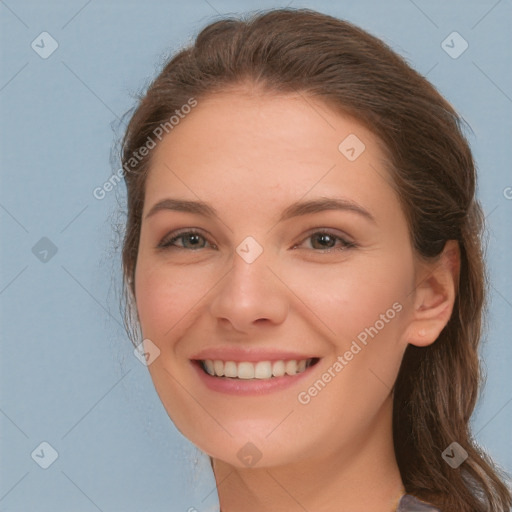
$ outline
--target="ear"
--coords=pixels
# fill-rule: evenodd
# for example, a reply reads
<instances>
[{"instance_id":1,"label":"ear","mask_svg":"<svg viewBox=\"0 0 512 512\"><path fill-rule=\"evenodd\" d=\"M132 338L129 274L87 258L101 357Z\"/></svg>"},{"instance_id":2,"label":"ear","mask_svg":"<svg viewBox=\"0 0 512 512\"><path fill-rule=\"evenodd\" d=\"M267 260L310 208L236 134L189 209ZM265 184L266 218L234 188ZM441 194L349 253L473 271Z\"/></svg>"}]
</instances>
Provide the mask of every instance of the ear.
<instances>
[{"instance_id":1,"label":"ear","mask_svg":"<svg viewBox=\"0 0 512 512\"><path fill-rule=\"evenodd\" d=\"M420 263L416 281L416 287L414 297L414 306L413 319L408 327L406 341L412 345L425 346L432 344L437 338L450 319L453 309L458 287L460 264L460 249L457 240L448 240L440 256L433 263Z\"/></svg>"}]
</instances>

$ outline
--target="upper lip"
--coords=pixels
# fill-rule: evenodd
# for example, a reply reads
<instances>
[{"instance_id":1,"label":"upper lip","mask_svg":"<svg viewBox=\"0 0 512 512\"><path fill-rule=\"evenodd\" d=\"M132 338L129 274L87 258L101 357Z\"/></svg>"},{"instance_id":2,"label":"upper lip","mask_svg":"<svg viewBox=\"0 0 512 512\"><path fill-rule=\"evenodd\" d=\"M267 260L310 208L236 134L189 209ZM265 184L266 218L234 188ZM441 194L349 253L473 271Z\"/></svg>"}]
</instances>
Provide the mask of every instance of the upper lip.
<instances>
[{"instance_id":1,"label":"upper lip","mask_svg":"<svg viewBox=\"0 0 512 512\"><path fill-rule=\"evenodd\" d=\"M249 349L230 347L224 348L212 348L204 349L190 358L194 360L215 360L241 362L248 362L290 360L305 360L319 356L304 354L300 354L296 352L288 351L283 351L255 349Z\"/></svg>"}]
</instances>

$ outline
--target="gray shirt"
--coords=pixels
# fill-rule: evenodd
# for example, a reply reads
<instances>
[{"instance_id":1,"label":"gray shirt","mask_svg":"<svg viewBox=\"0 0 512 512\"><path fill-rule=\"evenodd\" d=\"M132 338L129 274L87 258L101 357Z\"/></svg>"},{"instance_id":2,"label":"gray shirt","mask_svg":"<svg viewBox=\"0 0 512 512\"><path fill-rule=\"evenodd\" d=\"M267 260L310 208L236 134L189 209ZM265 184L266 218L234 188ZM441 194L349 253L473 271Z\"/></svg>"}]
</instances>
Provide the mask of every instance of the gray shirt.
<instances>
[{"instance_id":1,"label":"gray shirt","mask_svg":"<svg viewBox=\"0 0 512 512\"><path fill-rule=\"evenodd\" d=\"M397 508L396 512L440 512L439 509L425 502L421 501L417 498L409 494L405 494L401 498Z\"/></svg>"}]
</instances>

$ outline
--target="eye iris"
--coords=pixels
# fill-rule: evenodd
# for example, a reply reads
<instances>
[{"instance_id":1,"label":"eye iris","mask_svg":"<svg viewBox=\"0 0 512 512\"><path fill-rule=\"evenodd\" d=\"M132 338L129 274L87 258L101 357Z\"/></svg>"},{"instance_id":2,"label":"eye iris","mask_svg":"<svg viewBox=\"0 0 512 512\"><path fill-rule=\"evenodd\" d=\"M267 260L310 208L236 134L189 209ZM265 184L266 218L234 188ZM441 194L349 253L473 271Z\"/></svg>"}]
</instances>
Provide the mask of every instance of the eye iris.
<instances>
[{"instance_id":1,"label":"eye iris","mask_svg":"<svg viewBox=\"0 0 512 512\"><path fill-rule=\"evenodd\" d=\"M319 234L314 236L312 240L319 240L321 245L320 247L321 249L330 248L334 246L335 242L335 240L333 236L329 234L325 233L321 233ZM328 245L323 245L326 241Z\"/></svg>"},{"instance_id":2,"label":"eye iris","mask_svg":"<svg viewBox=\"0 0 512 512\"><path fill-rule=\"evenodd\" d=\"M199 244L197 242L202 238L201 235L192 233L187 235L182 235L182 239L184 243L185 247L187 245L186 241L193 241L190 246L193 248L197 248Z\"/></svg>"}]
</instances>

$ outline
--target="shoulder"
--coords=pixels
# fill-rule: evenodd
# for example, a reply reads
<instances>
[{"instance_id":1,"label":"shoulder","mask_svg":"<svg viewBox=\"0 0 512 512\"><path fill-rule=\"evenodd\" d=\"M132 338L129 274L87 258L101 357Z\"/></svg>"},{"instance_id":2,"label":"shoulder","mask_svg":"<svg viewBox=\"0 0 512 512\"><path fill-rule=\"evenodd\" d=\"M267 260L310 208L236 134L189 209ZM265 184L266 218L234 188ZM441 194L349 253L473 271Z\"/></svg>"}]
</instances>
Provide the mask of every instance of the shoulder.
<instances>
[{"instance_id":1,"label":"shoulder","mask_svg":"<svg viewBox=\"0 0 512 512\"><path fill-rule=\"evenodd\" d=\"M441 512L439 509L409 494L405 494L401 498L396 512Z\"/></svg>"}]
</instances>

